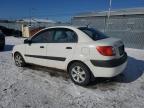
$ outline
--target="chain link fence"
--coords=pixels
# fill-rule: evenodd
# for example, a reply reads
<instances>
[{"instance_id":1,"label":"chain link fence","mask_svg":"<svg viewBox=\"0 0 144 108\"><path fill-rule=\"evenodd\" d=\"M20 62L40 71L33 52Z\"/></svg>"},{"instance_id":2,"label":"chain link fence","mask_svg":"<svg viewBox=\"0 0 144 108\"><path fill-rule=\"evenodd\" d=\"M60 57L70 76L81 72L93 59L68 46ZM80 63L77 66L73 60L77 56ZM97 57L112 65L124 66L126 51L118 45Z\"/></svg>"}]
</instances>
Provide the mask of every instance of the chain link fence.
<instances>
[{"instance_id":1,"label":"chain link fence","mask_svg":"<svg viewBox=\"0 0 144 108\"><path fill-rule=\"evenodd\" d=\"M122 39L124 42L126 47L142 49L144 49L144 14L142 15L127 15L111 16L109 20L108 21L107 16L98 16L80 17L74 17L72 20L72 24L78 26L85 26L89 25L89 27L92 27L98 29L103 32L105 32L108 36Z\"/></svg>"},{"instance_id":2,"label":"chain link fence","mask_svg":"<svg viewBox=\"0 0 144 108\"><path fill-rule=\"evenodd\" d=\"M137 14L133 14L129 15L116 15L110 16L110 19L108 20L107 16L97 16L79 17L73 17L69 23L53 23L55 24L49 23L34 23L33 26L40 27L44 27L57 26L66 25L83 26L87 26L92 27L98 29L103 32L105 32L108 36L122 39L125 44L125 46L131 48L144 49L144 14L136 15ZM7 27L7 28L21 31L22 27L22 24L20 23L15 22L9 23L0 22L0 26L2 26ZM17 34L20 35L22 34Z\"/></svg>"}]
</instances>

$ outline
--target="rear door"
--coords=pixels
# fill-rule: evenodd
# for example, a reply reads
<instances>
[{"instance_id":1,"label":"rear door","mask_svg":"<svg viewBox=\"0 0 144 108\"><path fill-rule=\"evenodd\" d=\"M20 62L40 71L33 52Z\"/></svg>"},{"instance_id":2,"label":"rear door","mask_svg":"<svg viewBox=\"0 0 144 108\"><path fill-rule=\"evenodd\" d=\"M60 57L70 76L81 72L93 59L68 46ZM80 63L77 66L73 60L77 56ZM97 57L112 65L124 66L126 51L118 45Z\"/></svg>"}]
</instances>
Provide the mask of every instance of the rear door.
<instances>
[{"instance_id":1,"label":"rear door","mask_svg":"<svg viewBox=\"0 0 144 108\"><path fill-rule=\"evenodd\" d=\"M62 69L65 69L65 65L67 60L71 58L75 50L77 43L78 39L77 35L73 30L64 28L54 28L53 30L55 31L51 42L47 44L47 57L49 57L48 65L51 67Z\"/></svg>"}]
</instances>

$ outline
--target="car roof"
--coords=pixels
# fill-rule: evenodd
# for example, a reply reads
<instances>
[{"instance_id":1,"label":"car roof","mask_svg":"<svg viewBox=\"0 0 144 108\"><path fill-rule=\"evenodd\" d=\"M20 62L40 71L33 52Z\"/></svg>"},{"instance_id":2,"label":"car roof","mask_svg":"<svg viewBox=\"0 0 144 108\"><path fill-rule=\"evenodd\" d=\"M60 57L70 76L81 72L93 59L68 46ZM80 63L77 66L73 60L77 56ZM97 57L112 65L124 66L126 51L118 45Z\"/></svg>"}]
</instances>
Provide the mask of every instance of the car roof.
<instances>
[{"instance_id":1,"label":"car roof","mask_svg":"<svg viewBox=\"0 0 144 108\"><path fill-rule=\"evenodd\" d=\"M84 26L51 26L53 27L48 27L44 29L55 28L70 28L70 29L74 28L79 29L77 28L86 27Z\"/></svg>"}]
</instances>

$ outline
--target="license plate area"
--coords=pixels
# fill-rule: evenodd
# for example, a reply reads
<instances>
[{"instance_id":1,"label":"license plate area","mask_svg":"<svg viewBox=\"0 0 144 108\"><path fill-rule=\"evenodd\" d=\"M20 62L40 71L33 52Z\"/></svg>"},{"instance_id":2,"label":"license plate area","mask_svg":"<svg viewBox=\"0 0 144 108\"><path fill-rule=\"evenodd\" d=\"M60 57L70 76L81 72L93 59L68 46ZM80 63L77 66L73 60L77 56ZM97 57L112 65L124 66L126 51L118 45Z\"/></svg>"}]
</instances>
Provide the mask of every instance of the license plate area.
<instances>
[{"instance_id":1,"label":"license plate area","mask_svg":"<svg viewBox=\"0 0 144 108\"><path fill-rule=\"evenodd\" d=\"M124 45L123 45L119 47L118 48L120 56L124 54L125 50L124 52Z\"/></svg>"}]
</instances>

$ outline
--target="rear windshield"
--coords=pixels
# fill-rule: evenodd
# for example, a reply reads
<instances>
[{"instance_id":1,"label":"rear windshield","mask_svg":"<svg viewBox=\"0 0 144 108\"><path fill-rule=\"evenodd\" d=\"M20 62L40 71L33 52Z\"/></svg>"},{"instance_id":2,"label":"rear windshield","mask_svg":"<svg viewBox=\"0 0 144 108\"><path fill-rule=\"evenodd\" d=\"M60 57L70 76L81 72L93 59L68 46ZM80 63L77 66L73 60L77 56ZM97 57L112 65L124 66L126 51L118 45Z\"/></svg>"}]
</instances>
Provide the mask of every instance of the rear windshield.
<instances>
[{"instance_id":1,"label":"rear windshield","mask_svg":"<svg viewBox=\"0 0 144 108\"><path fill-rule=\"evenodd\" d=\"M83 27L79 27L81 28L77 28L82 31L86 34L93 40L95 40L93 41L104 39L109 37L107 36L101 32L92 28Z\"/></svg>"}]
</instances>

